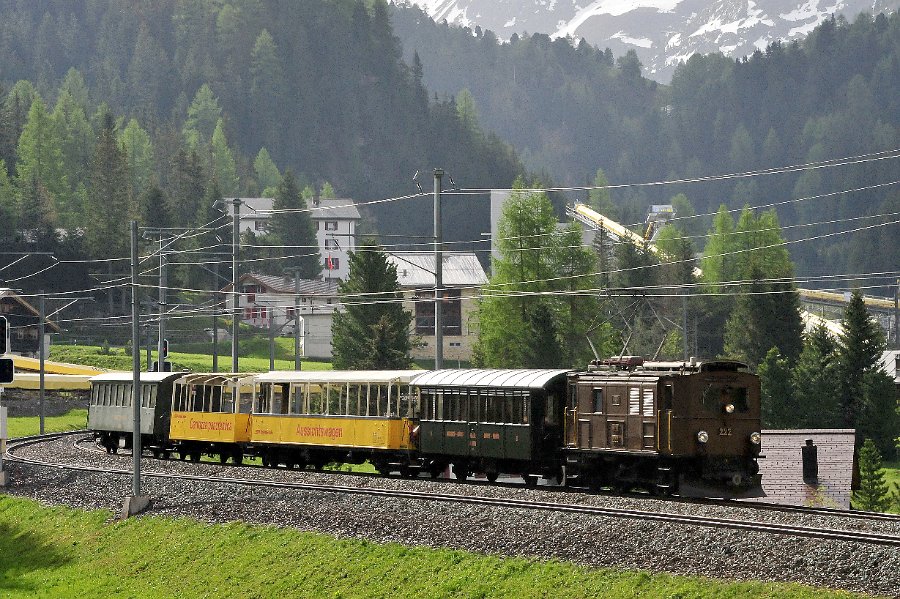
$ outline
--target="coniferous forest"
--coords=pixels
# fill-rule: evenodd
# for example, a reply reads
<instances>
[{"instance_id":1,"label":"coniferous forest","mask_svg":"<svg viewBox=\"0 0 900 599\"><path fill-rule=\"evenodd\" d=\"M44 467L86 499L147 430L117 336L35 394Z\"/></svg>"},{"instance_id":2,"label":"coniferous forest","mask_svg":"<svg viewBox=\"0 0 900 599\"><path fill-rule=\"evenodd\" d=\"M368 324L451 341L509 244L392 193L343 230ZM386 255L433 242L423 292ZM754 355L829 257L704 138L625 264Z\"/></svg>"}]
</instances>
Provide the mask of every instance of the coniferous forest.
<instances>
[{"instance_id":1,"label":"coniferous forest","mask_svg":"<svg viewBox=\"0 0 900 599\"><path fill-rule=\"evenodd\" d=\"M437 25L416 8L388 6L383 0L333 0L325 2L126 0L23 1L0 4L0 160L0 208L7 224L0 233L5 242L15 242L20 223L29 223L30 239L51 243L55 227L70 231L55 252L94 257L105 251L91 211L99 176L128 178L128 194L108 207L112 215L139 214L146 225L156 217L178 226L196 225L214 179L221 195L259 195L279 182L272 175L292 170L301 189L333 191L360 201L412 194L415 171L427 192L432 167L445 168L462 188L508 187L526 168L547 185L590 185L599 168L613 185L707 177L895 150L900 144L900 14L829 20L801 43L777 44L737 62L718 55L694 56L677 71L669 87L643 78L637 57L532 33L500 43L491 32ZM642 222L647 206L683 193L696 214L712 214L721 203L733 208L776 205L787 239L818 238L789 246L798 274L887 272L900 261L893 227L871 226L900 211L893 158L863 164L692 184L626 187L612 191L613 216L626 223ZM405 235L413 243L430 232L430 204L421 201L378 204L366 213L370 232ZM487 200L466 196L445 201L445 239L474 241L487 229ZM103 173L98 155L109 114L126 167ZM814 231L794 225L825 222ZM862 227L853 235L828 235Z\"/></svg>"}]
</instances>

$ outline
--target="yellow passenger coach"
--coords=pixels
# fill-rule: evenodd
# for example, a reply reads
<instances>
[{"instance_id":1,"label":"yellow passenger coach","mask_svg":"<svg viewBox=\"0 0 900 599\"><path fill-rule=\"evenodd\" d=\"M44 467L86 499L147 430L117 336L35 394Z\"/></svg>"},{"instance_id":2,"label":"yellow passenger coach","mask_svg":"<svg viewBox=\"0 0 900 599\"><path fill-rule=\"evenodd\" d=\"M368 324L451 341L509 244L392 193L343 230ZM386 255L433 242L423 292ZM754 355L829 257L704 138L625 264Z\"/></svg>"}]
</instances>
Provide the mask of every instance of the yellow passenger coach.
<instances>
[{"instance_id":1,"label":"yellow passenger coach","mask_svg":"<svg viewBox=\"0 0 900 599\"><path fill-rule=\"evenodd\" d=\"M256 387L253 375L216 373L211 374L187 373L174 381L169 436L171 445L183 460L199 461L201 454L218 455L224 464L230 457L234 463L241 463L243 458L242 445L250 441L251 411Z\"/></svg>"},{"instance_id":2,"label":"yellow passenger coach","mask_svg":"<svg viewBox=\"0 0 900 599\"><path fill-rule=\"evenodd\" d=\"M252 411L250 432L251 450L262 458L264 464L303 468L309 465L319 468L330 462L357 463L369 460L382 473L397 469L406 474L414 464L408 453L416 447L416 421L413 417L418 413L418 398L411 383L423 370L398 370L391 371L288 371L263 373L254 377L258 388Z\"/></svg>"}]
</instances>

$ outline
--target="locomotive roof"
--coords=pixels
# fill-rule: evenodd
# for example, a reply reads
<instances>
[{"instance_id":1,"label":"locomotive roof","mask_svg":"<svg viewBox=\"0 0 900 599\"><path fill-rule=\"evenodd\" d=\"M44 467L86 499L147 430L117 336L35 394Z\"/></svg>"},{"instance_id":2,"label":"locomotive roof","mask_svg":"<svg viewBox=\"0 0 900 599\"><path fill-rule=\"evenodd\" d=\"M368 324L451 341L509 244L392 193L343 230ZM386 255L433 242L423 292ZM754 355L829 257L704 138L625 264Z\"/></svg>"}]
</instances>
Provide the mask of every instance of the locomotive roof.
<instances>
[{"instance_id":1,"label":"locomotive roof","mask_svg":"<svg viewBox=\"0 0 900 599\"><path fill-rule=\"evenodd\" d=\"M360 370L358 371L273 371L256 375L256 382L261 383L387 383L393 382L408 383L418 375L426 371L418 370Z\"/></svg>"},{"instance_id":2,"label":"locomotive roof","mask_svg":"<svg viewBox=\"0 0 900 599\"><path fill-rule=\"evenodd\" d=\"M413 382L416 386L454 387L494 387L539 389L544 387L558 377L563 377L568 374L570 370L530 369L443 369L445 370L427 371L415 378Z\"/></svg>"},{"instance_id":3,"label":"locomotive roof","mask_svg":"<svg viewBox=\"0 0 900 599\"><path fill-rule=\"evenodd\" d=\"M126 371L113 372L103 373L93 377L89 380L93 383L109 383L116 382L129 383L133 382L133 373ZM143 372L139 373L141 383L158 383L183 376L185 372Z\"/></svg>"}]
</instances>

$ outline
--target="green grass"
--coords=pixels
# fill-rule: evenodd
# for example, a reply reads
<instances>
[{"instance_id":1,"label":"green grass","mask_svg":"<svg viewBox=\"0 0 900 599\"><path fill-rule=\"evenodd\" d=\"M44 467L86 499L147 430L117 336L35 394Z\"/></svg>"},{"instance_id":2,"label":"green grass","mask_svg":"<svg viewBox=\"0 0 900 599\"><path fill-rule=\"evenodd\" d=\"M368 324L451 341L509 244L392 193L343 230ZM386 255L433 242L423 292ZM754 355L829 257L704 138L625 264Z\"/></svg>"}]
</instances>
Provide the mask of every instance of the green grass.
<instances>
[{"instance_id":1,"label":"green grass","mask_svg":"<svg viewBox=\"0 0 900 599\"><path fill-rule=\"evenodd\" d=\"M79 364L114 370L130 370L132 366L132 356L123 348L110 348L108 353L102 353L100 346L85 346L60 345L51 347L50 360ZM175 370L190 370L196 372L209 372L212 368L212 355L175 352L171 352L169 358ZM265 356L255 355L241 356L239 362L240 372L264 372L270 370L267 349ZM301 367L305 370L331 370L330 362L307 360L303 359ZM218 364L220 373L228 371L231 366L231 356L227 353L219 356ZM293 370L294 359L275 359L275 370ZM146 351L141 351L142 368L146 369ZM228 351L227 347L222 346L223 351Z\"/></svg>"},{"instance_id":2,"label":"green grass","mask_svg":"<svg viewBox=\"0 0 900 599\"><path fill-rule=\"evenodd\" d=\"M45 432L59 432L86 428L87 418L87 409L73 409L61 416L45 416ZM34 417L9 417L7 423L9 438L14 438L40 434L40 424L39 417Z\"/></svg>"},{"instance_id":3,"label":"green grass","mask_svg":"<svg viewBox=\"0 0 900 599\"><path fill-rule=\"evenodd\" d=\"M44 507L30 500L0 496L0 597L180 597L388 597L392 599L444 597L659 597L674 598L789 597L821 599L858 596L796 585L755 582L731 582L630 571L587 568L565 563L491 557L456 550L413 548L355 540L338 540L324 535L239 523L209 525L190 520L141 517L110 524L108 511L85 512L61 507Z\"/></svg>"}]
</instances>

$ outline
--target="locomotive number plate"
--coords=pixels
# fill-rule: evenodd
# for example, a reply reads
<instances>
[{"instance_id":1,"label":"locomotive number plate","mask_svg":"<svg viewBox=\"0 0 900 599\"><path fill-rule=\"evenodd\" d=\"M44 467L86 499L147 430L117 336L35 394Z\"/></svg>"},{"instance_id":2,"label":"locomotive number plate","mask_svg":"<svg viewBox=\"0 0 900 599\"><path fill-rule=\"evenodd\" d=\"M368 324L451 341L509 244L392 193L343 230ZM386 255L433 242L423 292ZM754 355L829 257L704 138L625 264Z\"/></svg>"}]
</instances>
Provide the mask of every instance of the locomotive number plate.
<instances>
[{"instance_id":1,"label":"locomotive number plate","mask_svg":"<svg viewBox=\"0 0 900 599\"><path fill-rule=\"evenodd\" d=\"M729 427L720 427L719 430L719 436L732 436L732 429Z\"/></svg>"}]
</instances>

